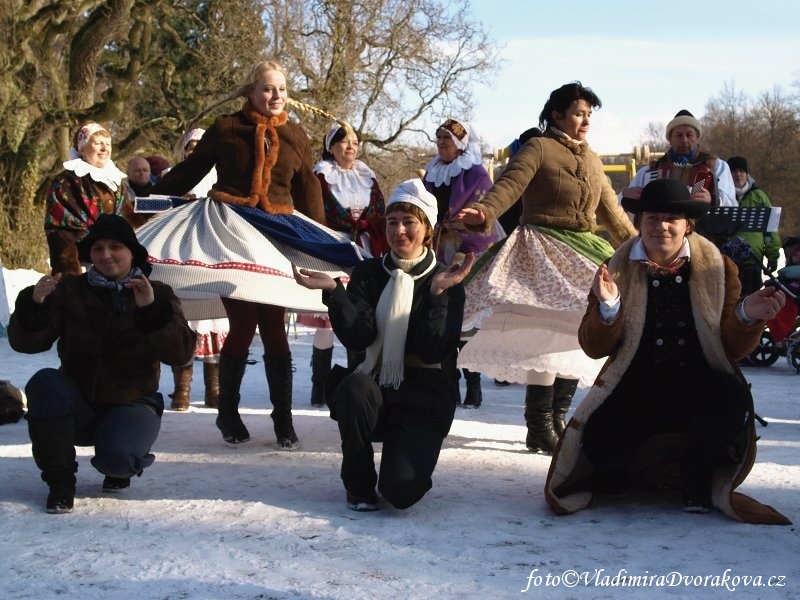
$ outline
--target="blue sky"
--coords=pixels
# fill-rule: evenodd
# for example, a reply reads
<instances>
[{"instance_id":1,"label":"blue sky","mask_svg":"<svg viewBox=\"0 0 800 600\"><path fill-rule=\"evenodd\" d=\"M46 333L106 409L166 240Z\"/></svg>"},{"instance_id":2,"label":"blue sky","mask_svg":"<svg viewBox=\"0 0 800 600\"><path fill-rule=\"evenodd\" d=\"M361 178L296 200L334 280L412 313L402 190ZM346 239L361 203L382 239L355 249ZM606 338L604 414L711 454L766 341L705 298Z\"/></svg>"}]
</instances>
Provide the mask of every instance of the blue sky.
<instances>
[{"instance_id":1,"label":"blue sky","mask_svg":"<svg viewBox=\"0 0 800 600\"><path fill-rule=\"evenodd\" d=\"M800 3L792 0L673 2L644 4L618 1L471 0L473 18L482 23L499 46L502 58L494 75L474 86L475 99L472 123L489 146L505 147L520 132L534 125L551 90L576 79L595 90L604 106L594 113L589 140L593 148L602 153L629 153L642 138L649 122L666 123L684 107L700 118L709 99L720 95L727 84L753 98L778 86L787 94L799 91L792 83L800 80Z\"/></svg>"}]
</instances>

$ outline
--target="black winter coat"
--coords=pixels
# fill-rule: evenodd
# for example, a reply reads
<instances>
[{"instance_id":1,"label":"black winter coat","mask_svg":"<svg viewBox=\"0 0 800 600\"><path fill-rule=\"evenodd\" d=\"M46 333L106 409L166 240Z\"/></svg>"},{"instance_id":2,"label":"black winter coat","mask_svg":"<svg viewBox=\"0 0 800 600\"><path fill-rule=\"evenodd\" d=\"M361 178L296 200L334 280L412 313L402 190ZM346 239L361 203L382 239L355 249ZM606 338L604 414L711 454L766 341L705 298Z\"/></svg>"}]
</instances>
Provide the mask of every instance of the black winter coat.
<instances>
[{"instance_id":1,"label":"black winter coat","mask_svg":"<svg viewBox=\"0 0 800 600\"><path fill-rule=\"evenodd\" d=\"M453 286L436 297L430 294L431 282L435 274L447 268L440 264L424 277L416 280L406 342L405 354L415 356L424 364L448 364L454 361L460 337L465 297L463 285ZM377 334L375 310L382 292L390 277L383 266L383 260L389 269L396 268L389 253L381 259L368 259L354 268L346 290L339 280L336 290L323 293L323 303L328 306L331 323L337 337L346 348L356 352L364 350L373 342ZM390 424L409 424L428 427L446 436L451 425L457 401L456 389L449 374L441 368L427 368L411 367L406 364L403 381L398 389L382 388L387 407L387 419ZM434 258L431 251L429 257L409 272L412 276L424 270Z\"/></svg>"}]
</instances>

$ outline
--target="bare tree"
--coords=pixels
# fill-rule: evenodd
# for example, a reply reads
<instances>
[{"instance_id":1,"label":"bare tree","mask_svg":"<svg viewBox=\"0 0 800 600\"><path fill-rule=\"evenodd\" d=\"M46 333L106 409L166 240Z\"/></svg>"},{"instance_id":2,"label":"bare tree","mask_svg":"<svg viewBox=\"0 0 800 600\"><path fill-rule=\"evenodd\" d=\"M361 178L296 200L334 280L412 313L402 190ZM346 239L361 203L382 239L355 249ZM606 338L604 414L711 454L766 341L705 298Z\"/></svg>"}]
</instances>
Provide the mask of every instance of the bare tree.
<instances>
[{"instance_id":1,"label":"bare tree","mask_svg":"<svg viewBox=\"0 0 800 600\"><path fill-rule=\"evenodd\" d=\"M794 165L794 158L800 150L800 120L797 115L800 108L797 97L786 93L779 87L763 92L754 100L735 88L732 83L725 85L720 95L713 98L706 104L706 114L702 117L704 146L712 147L715 153L724 158L736 155L744 156L748 161L750 171L759 186L765 190L774 205L783 207L780 231L784 234L797 234L800 230L800 202L795 195L800 183L800 175Z\"/></svg>"},{"instance_id":2,"label":"bare tree","mask_svg":"<svg viewBox=\"0 0 800 600\"><path fill-rule=\"evenodd\" d=\"M60 169L78 124L89 119L103 123L111 130L116 160L144 151L169 154L180 134L202 114L206 125L218 114L239 109L233 102L207 111L237 87L247 66L260 59L272 56L287 66L294 98L351 122L361 137L365 153L391 178L388 187L408 173L415 152L403 148L409 135L450 111L469 116L469 83L487 71L495 57L483 27L468 20L468 0L145 0L6 0L0 6L0 244L6 265L25 264L32 245L38 244L42 260L45 254L41 230L42 198L52 175ZM331 120L301 116L317 146Z\"/></svg>"},{"instance_id":3,"label":"bare tree","mask_svg":"<svg viewBox=\"0 0 800 600\"><path fill-rule=\"evenodd\" d=\"M140 150L171 149L177 134L200 108L219 96L219 88L238 76L244 62L251 59L252 48L263 47L262 8L258 0L78 0L6 0L0 4L0 239L5 265L24 264L32 246L44 257L41 202L44 189L67 155L73 133L79 123L92 119L105 124L112 132L116 159Z\"/></svg>"},{"instance_id":4,"label":"bare tree","mask_svg":"<svg viewBox=\"0 0 800 600\"><path fill-rule=\"evenodd\" d=\"M408 146L414 134L426 129L425 116L434 122L446 114L459 114L469 118L471 109L469 101L471 83L490 69L497 58L491 42L481 25L468 19L469 7L467 0L446 1L426 0L267 0L266 19L270 30L268 50L286 65L293 83L293 96L350 122L364 144L366 152L397 149L404 137ZM320 140L329 123L308 123L313 139Z\"/></svg>"}]
</instances>

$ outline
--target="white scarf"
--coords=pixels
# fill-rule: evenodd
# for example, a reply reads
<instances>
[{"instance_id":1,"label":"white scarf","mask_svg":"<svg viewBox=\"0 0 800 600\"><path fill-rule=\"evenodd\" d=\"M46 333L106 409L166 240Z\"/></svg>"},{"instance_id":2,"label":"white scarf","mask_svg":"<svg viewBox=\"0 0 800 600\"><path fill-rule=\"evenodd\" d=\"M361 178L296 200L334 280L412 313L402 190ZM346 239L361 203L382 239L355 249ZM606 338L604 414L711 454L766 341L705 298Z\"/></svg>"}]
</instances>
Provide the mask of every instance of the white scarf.
<instances>
[{"instance_id":1,"label":"white scarf","mask_svg":"<svg viewBox=\"0 0 800 600\"><path fill-rule=\"evenodd\" d=\"M122 179L126 177L126 174L117 168L110 158L103 168L99 168L90 164L79 157L63 162L63 166L66 170L74 172L76 176L81 177L89 175L91 179L108 187L112 192L116 192L120 187Z\"/></svg>"},{"instance_id":2,"label":"white scarf","mask_svg":"<svg viewBox=\"0 0 800 600\"><path fill-rule=\"evenodd\" d=\"M409 320L413 300L414 282L428 274L436 267L437 262L428 248L419 259L407 260L399 259L392 250L390 254L398 268L390 270L386 265L388 255L383 258L382 265L390 277L381 294L375 312L378 333L372 344L367 348L365 359L355 370L374 377L379 371L379 386L398 389L403 380L405 348ZM412 268L430 258L430 264L420 273L414 276L407 274ZM381 360L379 370L375 367Z\"/></svg>"}]
</instances>

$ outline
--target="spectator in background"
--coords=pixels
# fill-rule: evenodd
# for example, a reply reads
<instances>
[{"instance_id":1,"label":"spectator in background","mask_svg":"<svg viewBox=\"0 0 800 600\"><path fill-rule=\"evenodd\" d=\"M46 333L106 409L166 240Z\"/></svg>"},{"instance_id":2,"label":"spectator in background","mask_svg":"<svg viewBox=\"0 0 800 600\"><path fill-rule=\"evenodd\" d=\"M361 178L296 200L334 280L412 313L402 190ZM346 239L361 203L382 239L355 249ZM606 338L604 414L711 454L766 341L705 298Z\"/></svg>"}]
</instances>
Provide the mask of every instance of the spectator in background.
<instances>
[{"instance_id":1,"label":"spectator in background","mask_svg":"<svg viewBox=\"0 0 800 600\"><path fill-rule=\"evenodd\" d=\"M53 276L59 273L81 274L82 269L75 244L85 235L90 225L102 214L121 214L136 227L145 221L133 213L133 206L126 195L124 183L125 173L118 169L111 158L112 148L111 135L103 126L95 122L86 122L75 133L69 160L63 163L64 171L55 176L47 193L44 225L49 251L50 264Z\"/></svg>"},{"instance_id":2,"label":"spectator in background","mask_svg":"<svg viewBox=\"0 0 800 600\"><path fill-rule=\"evenodd\" d=\"M205 133L205 129L199 128L194 128L184 134L180 141L181 146L178 153L180 162L188 158L193 152ZM183 196L193 199L207 197L210 190L217 180L217 175L216 168L212 167L202 180Z\"/></svg>"},{"instance_id":3,"label":"spectator in background","mask_svg":"<svg viewBox=\"0 0 800 600\"><path fill-rule=\"evenodd\" d=\"M320 183L327 226L334 230L347 233L351 240L369 251L373 257L380 257L389 250L385 235L384 207L385 201L375 174L364 162L358 159L359 141L356 133L348 123L338 121L328 129L323 142L322 159L314 165L314 171ZM298 315L297 322L315 328L311 363L312 371L312 386L310 402L313 407L326 407L325 381L331 369L334 340L334 335L327 313L306 313ZM358 360L353 356L348 356L348 363Z\"/></svg>"},{"instance_id":4,"label":"spectator in background","mask_svg":"<svg viewBox=\"0 0 800 600\"><path fill-rule=\"evenodd\" d=\"M151 181L151 168L150 164L145 157L139 156L135 156L128 160L127 169L127 185L135 197L148 196L154 184Z\"/></svg>"},{"instance_id":5,"label":"spectator in background","mask_svg":"<svg viewBox=\"0 0 800 600\"><path fill-rule=\"evenodd\" d=\"M478 137L469 123L448 119L435 130L437 154L425 167L424 187L437 199L438 220L435 226L433 246L437 259L445 265L459 264L467 252L479 256L488 249L490 245L506 237L499 222L488 232L466 230L455 218L462 209L472 203L479 201L492 186L492 180L484 167ZM464 368L463 372L466 383L466 393L463 403L464 408L477 408L482 404L481 374ZM460 375L455 362L450 368L456 390L460 393L458 382ZM460 347L467 343L462 340Z\"/></svg>"},{"instance_id":6,"label":"spectator in background","mask_svg":"<svg viewBox=\"0 0 800 600\"><path fill-rule=\"evenodd\" d=\"M170 162L165 157L158 155L150 155L145 158L150 166L150 183L155 184L171 167Z\"/></svg>"},{"instance_id":7,"label":"spectator in background","mask_svg":"<svg viewBox=\"0 0 800 600\"><path fill-rule=\"evenodd\" d=\"M748 295L762 287L764 259L766 257L766 268L771 273L776 270L781 247L778 232L756 232L742 232L734 234L720 249L733 259L739 269L739 278L742 284L742 295ZM756 186L754 178L749 174L748 161L743 156L734 156L727 160L734 181L736 197L740 207L748 208L773 207L765 192ZM736 248L740 248L744 252L736 252Z\"/></svg>"},{"instance_id":8,"label":"spectator in background","mask_svg":"<svg viewBox=\"0 0 800 600\"><path fill-rule=\"evenodd\" d=\"M204 406L211 408L219 408L219 356L230 328L228 318L189 320L189 326L197 335L197 344L193 358L187 364L172 367L174 390L169 396L171 398L170 409L179 412L189 411L190 406L194 359L201 360L203 364ZM180 139L179 163L190 156L206 130L197 128L185 133ZM210 188L217 180L216 169L212 167L208 174L184 196L193 199L207 197ZM168 166L161 174L170 171Z\"/></svg>"},{"instance_id":9,"label":"spectator in background","mask_svg":"<svg viewBox=\"0 0 800 600\"><path fill-rule=\"evenodd\" d=\"M711 207L722 206L737 206L734 183L727 163L717 157L701 150L699 144L702 134L702 124L688 110L681 110L666 126L666 138L671 146L662 157L639 169L628 187L619 196L634 199L639 197L642 188L655 177L675 179L690 187L692 199L709 202Z\"/></svg>"}]
</instances>

